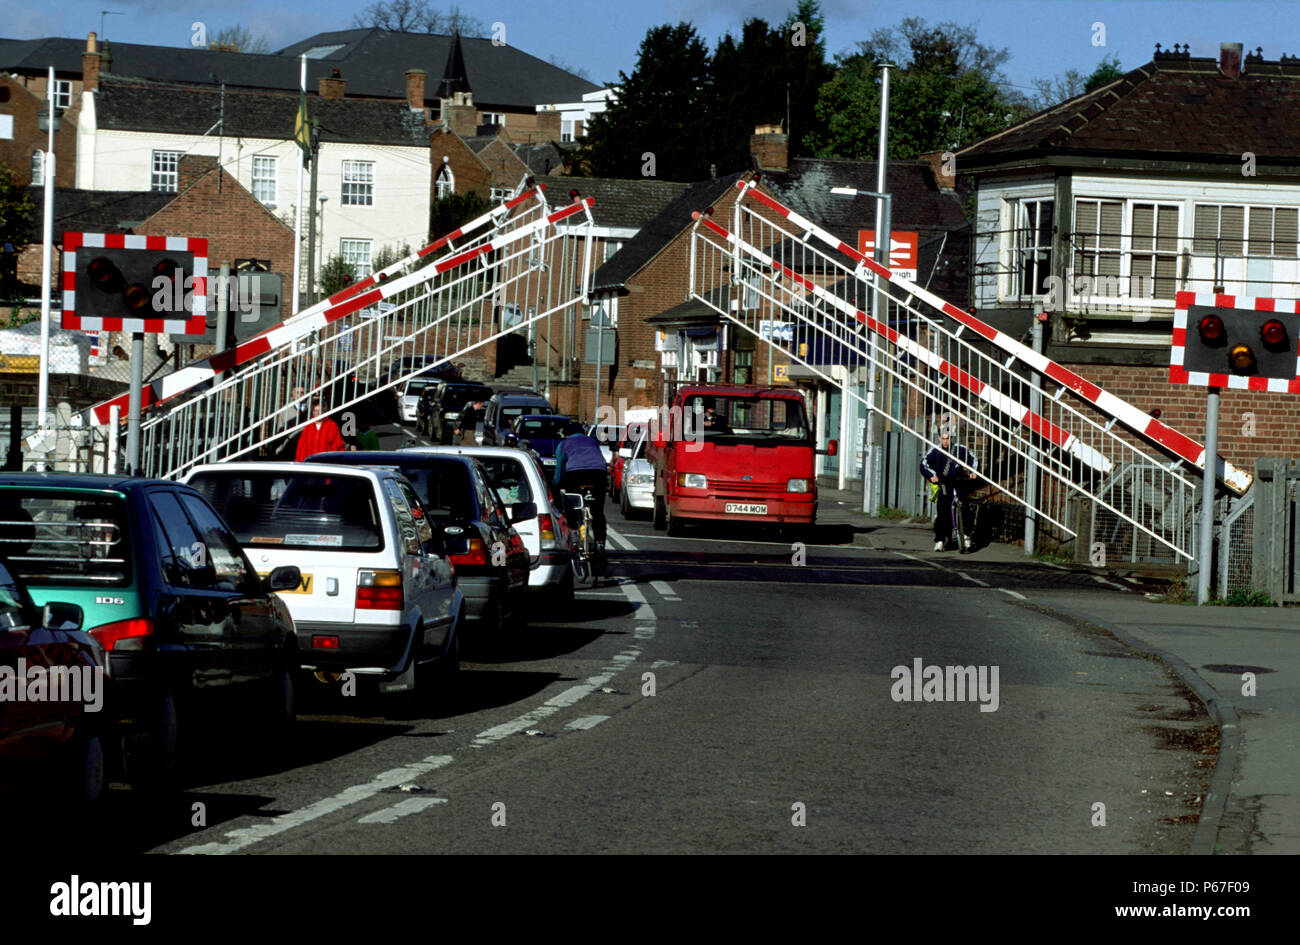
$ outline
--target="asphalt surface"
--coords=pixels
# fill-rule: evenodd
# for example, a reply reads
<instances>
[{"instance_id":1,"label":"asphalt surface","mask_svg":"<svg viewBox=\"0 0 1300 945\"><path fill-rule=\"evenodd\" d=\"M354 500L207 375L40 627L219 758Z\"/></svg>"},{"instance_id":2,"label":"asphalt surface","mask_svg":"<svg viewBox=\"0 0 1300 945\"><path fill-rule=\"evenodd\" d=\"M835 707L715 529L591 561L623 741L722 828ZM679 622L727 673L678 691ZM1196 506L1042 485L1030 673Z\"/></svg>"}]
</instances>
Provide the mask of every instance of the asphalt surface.
<instances>
[{"instance_id":1,"label":"asphalt surface","mask_svg":"<svg viewBox=\"0 0 1300 945\"><path fill-rule=\"evenodd\" d=\"M1125 593L1073 571L859 547L842 524L822 527L803 544L765 542L751 529L696 530L673 540L611 508L610 573L564 614L534 613L528 629L461 672L461 698L448 716L414 721L388 721L365 690L351 699L316 689L300 693L298 734L288 751L268 750L248 724L224 723L189 765L183 792L163 801L115 788L97 825L70 838L80 849L164 853L465 853L641 852L1182 853L1188 850L1217 749L1217 732L1198 701L1165 666L1079 620L1049 613L1040 599L1057 592L1100 602ZM902 701L894 667L912 668L919 665L985 667L985 687L945 701ZM417 440L408 430L382 427L385 448Z\"/></svg>"}]
</instances>

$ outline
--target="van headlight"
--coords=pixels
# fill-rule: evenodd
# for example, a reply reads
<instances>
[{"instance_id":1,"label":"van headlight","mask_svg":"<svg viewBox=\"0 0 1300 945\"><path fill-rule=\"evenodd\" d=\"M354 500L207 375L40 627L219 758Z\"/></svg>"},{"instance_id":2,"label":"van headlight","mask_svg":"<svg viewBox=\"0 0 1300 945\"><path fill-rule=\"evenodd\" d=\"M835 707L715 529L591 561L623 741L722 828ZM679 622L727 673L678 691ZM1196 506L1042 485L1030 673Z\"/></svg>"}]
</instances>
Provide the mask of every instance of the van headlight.
<instances>
[{"instance_id":1,"label":"van headlight","mask_svg":"<svg viewBox=\"0 0 1300 945\"><path fill-rule=\"evenodd\" d=\"M696 473L679 473L677 479L678 486L688 488L697 488L702 489L707 488L707 480L705 475Z\"/></svg>"},{"instance_id":2,"label":"van headlight","mask_svg":"<svg viewBox=\"0 0 1300 945\"><path fill-rule=\"evenodd\" d=\"M793 478L788 480L787 484L786 491L792 493L806 493L811 491L810 486L810 480L802 478Z\"/></svg>"}]
</instances>

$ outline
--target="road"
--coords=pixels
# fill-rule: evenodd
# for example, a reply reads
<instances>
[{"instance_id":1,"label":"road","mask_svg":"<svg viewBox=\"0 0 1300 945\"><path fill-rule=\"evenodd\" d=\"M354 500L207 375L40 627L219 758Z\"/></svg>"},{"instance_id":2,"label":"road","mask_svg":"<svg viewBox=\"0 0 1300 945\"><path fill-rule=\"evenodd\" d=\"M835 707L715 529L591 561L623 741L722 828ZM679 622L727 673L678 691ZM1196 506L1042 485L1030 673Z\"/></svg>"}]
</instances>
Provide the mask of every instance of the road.
<instances>
[{"instance_id":1,"label":"road","mask_svg":"<svg viewBox=\"0 0 1300 945\"><path fill-rule=\"evenodd\" d=\"M844 529L828 525L805 547L758 541L750 531L702 531L673 540L611 510L611 574L597 589L581 591L570 613L538 618L496 661L464 664L462 701L445 719L386 721L367 697L305 695L294 749L268 758L252 733L233 725L214 751L194 760L183 795L161 805L115 789L98 834L77 840L127 853L536 853L569 852L1178 853L1187 849L1212 763L1213 725L1164 665L1129 650L1108 635L1051 614L1034 602L1037 591L1087 582L1090 594L1122 594L1074 572L873 550L846 544ZM912 668L919 665L986 667L988 687L962 701L900 701L894 667ZM411 434L385 429L385 447Z\"/></svg>"}]
</instances>

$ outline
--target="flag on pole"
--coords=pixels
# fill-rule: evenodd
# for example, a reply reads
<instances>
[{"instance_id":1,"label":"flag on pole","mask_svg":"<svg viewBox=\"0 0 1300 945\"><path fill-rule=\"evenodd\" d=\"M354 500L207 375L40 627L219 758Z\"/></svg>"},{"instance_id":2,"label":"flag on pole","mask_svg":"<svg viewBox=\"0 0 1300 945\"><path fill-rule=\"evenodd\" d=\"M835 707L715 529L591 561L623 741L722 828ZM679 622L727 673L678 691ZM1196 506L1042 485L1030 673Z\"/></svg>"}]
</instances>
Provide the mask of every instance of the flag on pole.
<instances>
[{"instance_id":1,"label":"flag on pole","mask_svg":"<svg viewBox=\"0 0 1300 945\"><path fill-rule=\"evenodd\" d=\"M294 139L303 152L303 165L307 166L310 162L311 154L311 143L305 89L300 89L300 100L295 122Z\"/></svg>"}]
</instances>

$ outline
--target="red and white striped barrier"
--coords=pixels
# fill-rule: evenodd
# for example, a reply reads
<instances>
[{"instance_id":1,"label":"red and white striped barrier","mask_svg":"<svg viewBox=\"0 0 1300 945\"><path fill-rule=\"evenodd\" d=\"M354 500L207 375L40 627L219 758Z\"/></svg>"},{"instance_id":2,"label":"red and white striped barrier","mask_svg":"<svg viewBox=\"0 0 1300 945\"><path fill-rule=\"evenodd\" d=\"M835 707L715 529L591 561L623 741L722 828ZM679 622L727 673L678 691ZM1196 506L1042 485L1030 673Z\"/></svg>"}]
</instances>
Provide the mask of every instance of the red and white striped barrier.
<instances>
[{"instance_id":1,"label":"red and white striped barrier","mask_svg":"<svg viewBox=\"0 0 1300 945\"><path fill-rule=\"evenodd\" d=\"M208 243L207 238L196 238L76 232L65 232L63 239L63 258L62 279L63 303L61 328L91 332L104 331L180 334L204 334L206 330L207 261ZM187 294L191 300L191 307L187 316L172 318L84 317L76 314L76 274L78 250L83 247L90 249L117 249L166 252L184 252L193 254L193 269Z\"/></svg>"},{"instance_id":2,"label":"red and white striped barrier","mask_svg":"<svg viewBox=\"0 0 1300 945\"><path fill-rule=\"evenodd\" d=\"M864 255L814 223L758 189L758 178L736 182L742 198L748 195L852 260L859 266L893 283L972 330L1032 369L1071 391L1134 432L1198 468L1204 469L1206 460L1204 446L1018 341ZM1220 479L1233 491L1242 494L1250 488L1254 477L1224 460L1218 460Z\"/></svg>"},{"instance_id":3,"label":"red and white striped barrier","mask_svg":"<svg viewBox=\"0 0 1300 945\"><path fill-rule=\"evenodd\" d=\"M1111 472L1112 464L1105 455L1085 444L1072 434L931 351L927 348L856 308L852 304L802 276L758 248L744 242L707 217L696 213L694 218L728 242L741 248L768 267L801 286L827 304L865 324L869 330L885 338L913 357L952 380L1001 412L1019 422L1033 433L1044 437L1059 449L1092 468L1104 473Z\"/></svg>"},{"instance_id":4,"label":"red and white striped barrier","mask_svg":"<svg viewBox=\"0 0 1300 945\"><path fill-rule=\"evenodd\" d=\"M419 257L417 253L376 273L249 340L163 377L144 387L142 394L142 410L175 397L234 368L302 339L334 322L428 279L431 275L444 273L491 251L505 247L591 207L593 198L577 198L575 202L538 220L501 234L471 249L442 260L427 270L418 270L399 278L391 278L391 274ZM521 194L508 204L499 207L425 248L425 254L478 227L526 197L540 192L536 187ZM108 423L113 405L125 412L129 395L122 395L92 407L93 420L100 425Z\"/></svg>"},{"instance_id":5,"label":"red and white striped barrier","mask_svg":"<svg viewBox=\"0 0 1300 945\"><path fill-rule=\"evenodd\" d=\"M1190 372L1184 368L1190 305L1198 306L1243 309L1272 313L1300 313L1300 301L1260 297L1241 297L1233 295L1183 291L1176 294L1174 324L1169 378L1172 383L1276 393L1300 393L1300 339L1297 339L1297 362L1293 379L1242 376L1226 373Z\"/></svg>"}]
</instances>

